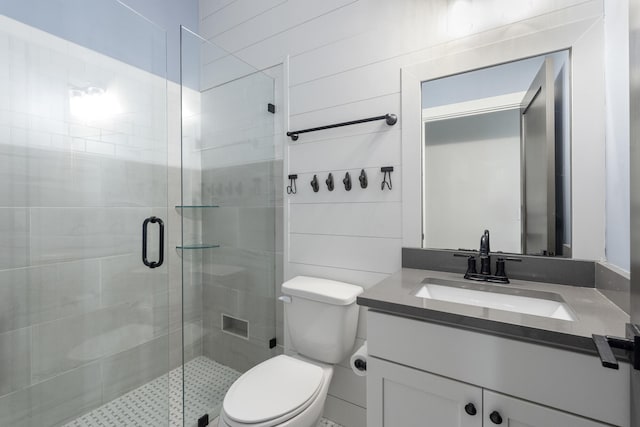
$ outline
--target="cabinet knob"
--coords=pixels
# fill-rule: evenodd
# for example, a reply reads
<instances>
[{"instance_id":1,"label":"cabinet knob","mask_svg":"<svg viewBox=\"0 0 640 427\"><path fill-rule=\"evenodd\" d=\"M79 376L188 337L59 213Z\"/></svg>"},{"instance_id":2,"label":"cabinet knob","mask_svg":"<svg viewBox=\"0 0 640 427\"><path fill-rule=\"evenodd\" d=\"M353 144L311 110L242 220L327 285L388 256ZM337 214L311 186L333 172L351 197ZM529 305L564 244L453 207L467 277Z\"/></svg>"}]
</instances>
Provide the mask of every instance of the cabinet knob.
<instances>
[{"instance_id":1,"label":"cabinet knob","mask_svg":"<svg viewBox=\"0 0 640 427\"><path fill-rule=\"evenodd\" d=\"M464 408L466 413L471 416L475 416L477 413L477 411L475 405L472 403L468 403Z\"/></svg>"},{"instance_id":2,"label":"cabinet knob","mask_svg":"<svg viewBox=\"0 0 640 427\"><path fill-rule=\"evenodd\" d=\"M490 420L495 424L501 424L503 420L501 416L497 411L493 411L489 416Z\"/></svg>"}]
</instances>

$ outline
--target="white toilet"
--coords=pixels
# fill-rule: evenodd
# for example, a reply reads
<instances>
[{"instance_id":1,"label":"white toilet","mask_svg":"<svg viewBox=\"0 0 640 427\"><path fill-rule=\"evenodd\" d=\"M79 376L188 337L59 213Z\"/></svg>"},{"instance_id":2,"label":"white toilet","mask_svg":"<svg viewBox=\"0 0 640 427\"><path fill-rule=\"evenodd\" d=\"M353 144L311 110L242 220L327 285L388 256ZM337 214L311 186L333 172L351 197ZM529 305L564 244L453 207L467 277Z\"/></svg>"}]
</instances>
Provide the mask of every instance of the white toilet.
<instances>
[{"instance_id":1,"label":"white toilet","mask_svg":"<svg viewBox=\"0 0 640 427\"><path fill-rule=\"evenodd\" d=\"M331 280L302 276L298 276L284 283L282 287L286 323L293 346L299 355L292 356L282 355L274 357L252 368L235 381L226 394L218 423L218 427L311 427L316 425L322 414L333 371L333 365L345 359L353 349L359 313L355 298L363 291L361 287Z\"/></svg>"}]
</instances>

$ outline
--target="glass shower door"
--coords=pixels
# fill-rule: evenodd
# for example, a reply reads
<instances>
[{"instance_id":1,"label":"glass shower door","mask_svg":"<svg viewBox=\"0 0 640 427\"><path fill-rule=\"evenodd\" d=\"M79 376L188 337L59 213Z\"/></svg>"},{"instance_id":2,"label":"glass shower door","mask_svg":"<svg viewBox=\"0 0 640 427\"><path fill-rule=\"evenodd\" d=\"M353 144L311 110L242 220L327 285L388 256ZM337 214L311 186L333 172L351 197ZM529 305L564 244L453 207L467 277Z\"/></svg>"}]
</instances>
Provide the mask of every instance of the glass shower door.
<instances>
[{"instance_id":1,"label":"glass shower door","mask_svg":"<svg viewBox=\"0 0 640 427\"><path fill-rule=\"evenodd\" d=\"M182 114L183 204L182 208L183 236L184 389L185 427L196 427L198 418L206 415L212 420L218 416L226 391L240 374L280 352L276 338L276 261L279 247L276 230L281 217L282 195L282 158L275 140L275 104L274 77L258 70L188 30L182 29Z\"/></svg>"},{"instance_id":2,"label":"glass shower door","mask_svg":"<svg viewBox=\"0 0 640 427\"><path fill-rule=\"evenodd\" d=\"M168 425L169 324L167 263L160 261L166 253L161 247L163 232L158 219L167 219L167 98L165 33L116 1L54 2L46 0L3 1L0 14L0 426L31 426ZM146 220L147 239L143 245L143 226Z\"/></svg>"}]
</instances>

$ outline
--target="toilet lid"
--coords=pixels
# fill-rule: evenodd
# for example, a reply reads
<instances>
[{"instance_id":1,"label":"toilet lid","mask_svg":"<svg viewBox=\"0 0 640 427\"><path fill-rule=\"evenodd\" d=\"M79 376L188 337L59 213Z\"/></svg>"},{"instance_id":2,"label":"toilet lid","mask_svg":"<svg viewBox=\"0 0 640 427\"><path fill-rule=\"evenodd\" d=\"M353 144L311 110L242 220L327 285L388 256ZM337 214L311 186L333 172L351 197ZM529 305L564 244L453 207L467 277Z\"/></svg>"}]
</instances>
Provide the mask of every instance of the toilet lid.
<instances>
[{"instance_id":1,"label":"toilet lid","mask_svg":"<svg viewBox=\"0 0 640 427\"><path fill-rule=\"evenodd\" d=\"M281 355L270 359L256 366L241 376L230 388L226 394L223 404L224 411L229 418L242 423L259 423L283 416L294 411L314 397L321 386L323 377L323 370L319 366L296 359L285 355Z\"/></svg>"}]
</instances>

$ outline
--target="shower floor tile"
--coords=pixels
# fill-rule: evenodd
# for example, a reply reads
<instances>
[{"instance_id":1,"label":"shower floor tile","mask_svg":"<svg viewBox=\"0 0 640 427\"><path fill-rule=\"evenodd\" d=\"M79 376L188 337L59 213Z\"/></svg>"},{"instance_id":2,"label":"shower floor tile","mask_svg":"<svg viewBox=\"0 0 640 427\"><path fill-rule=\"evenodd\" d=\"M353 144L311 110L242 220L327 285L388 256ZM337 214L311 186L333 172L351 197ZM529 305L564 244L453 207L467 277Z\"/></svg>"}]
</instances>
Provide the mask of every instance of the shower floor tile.
<instances>
[{"instance_id":1,"label":"shower floor tile","mask_svg":"<svg viewBox=\"0 0 640 427\"><path fill-rule=\"evenodd\" d=\"M160 427L167 426L167 413L170 412L170 427L182 427L182 368L180 367L114 400L103 405L67 424L63 427ZM206 413L217 416L226 392L231 384L242 374L205 356L200 356L186 363L184 367L186 412L185 427L195 427L199 417ZM323 418L318 424L318 427L343 427ZM169 396L170 411L167 407L167 379L170 385Z\"/></svg>"},{"instance_id":2,"label":"shower floor tile","mask_svg":"<svg viewBox=\"0 0 640 427\"><path fill-rule=\"evenodd\" d=\"M182 368L173 369L168 375L162 376L100 407L65 425L65 427L156 427L167 426L167 416L170 412L170 427L182 427ZM197 419L205 413L217 413L222 403L225 394L231 384L242 374L201 355L184 365L186 413L185 427L197 426ZM167 378L170 384L169 399L170 411L167 405Z\"/></svg>"}]
</instances>

